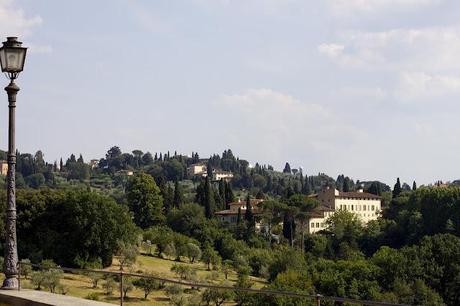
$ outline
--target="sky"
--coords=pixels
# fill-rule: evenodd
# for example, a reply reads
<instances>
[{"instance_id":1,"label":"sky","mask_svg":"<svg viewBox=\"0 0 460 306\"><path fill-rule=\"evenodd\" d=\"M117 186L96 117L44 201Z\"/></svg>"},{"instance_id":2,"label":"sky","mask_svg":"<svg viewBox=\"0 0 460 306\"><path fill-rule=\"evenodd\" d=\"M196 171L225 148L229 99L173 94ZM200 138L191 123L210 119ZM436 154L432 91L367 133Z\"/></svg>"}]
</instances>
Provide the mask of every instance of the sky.
<instances>
[{"instance_id":1,"label":"sky","mask_svg":"<svg viewBox=\"0 0 460 306\"><path fill-rule=\"evenodd\" d=\"M186 154L196 151L203 158L230 148L241 158L282 169L287 160L293 168L302 167L305 174L326 173L334 177L343 173L357 180L379 180L393 185L397 177L409 183L427 184L438 180L449 181L459 179L460 127L460 0L191 0L102 0L98 1L26 0L0 0L0 37L18 36L29 49L24 70L17 82L20 88L17 105L17 147L22 152L42 151L49 162L81 152L86 160L103 157L110 146L117 145L126 153L136 149L153 152L177 151ZM7 147L7 101L5 93L0 118L0 147Z\"/></svg>"}]
</instances>

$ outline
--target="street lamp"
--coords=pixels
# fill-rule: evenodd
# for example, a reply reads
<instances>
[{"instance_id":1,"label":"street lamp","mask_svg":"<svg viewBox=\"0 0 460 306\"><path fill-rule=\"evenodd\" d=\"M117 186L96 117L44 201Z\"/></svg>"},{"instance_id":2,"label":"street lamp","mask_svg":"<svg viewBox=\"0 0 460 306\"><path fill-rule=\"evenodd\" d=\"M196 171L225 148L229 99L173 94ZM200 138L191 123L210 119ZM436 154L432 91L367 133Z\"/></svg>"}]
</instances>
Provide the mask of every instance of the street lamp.
<instances>
[{"instance_id":1,"label":"street lamp","mask_svg":"<svg viewBox=\"0 0 460 306\"><path fill-rule=\"evenodd\" d=\"M13 82L23 69L27 48L22 47L22 43L17 40L17 37L8 37L0 49L0 59L1 69L10 80L9 84L5 89L8 95L9 116L8 137L8 149L7 196L7 210L5 230L6 234L5 240L4 261L4 265L3 270L6 278L3 283L2 289L18 289L18 260L16 230L16 216L15 175L16 159L15 136L15 117L16 97L19 87Z\"/></svg>"}]
</instances>

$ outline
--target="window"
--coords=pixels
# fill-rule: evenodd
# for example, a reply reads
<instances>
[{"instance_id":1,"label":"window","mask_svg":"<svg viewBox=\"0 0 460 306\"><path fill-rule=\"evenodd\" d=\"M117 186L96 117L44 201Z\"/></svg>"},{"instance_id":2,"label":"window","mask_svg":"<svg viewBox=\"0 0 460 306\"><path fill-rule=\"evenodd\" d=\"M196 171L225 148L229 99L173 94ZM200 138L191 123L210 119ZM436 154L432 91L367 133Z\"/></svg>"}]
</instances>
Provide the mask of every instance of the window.
<instances>
[{"instance_id":1,"label":"window","mask_svg":"<svg viewBox=\"0 0 460 306\"><path fill-rule=\"evenodd\" d=\"M311 226L311 228L314 228L314 223L312 221Z\"/></svg>"},{"instance_id":2,"label":"window","mask_svg":"<svg viewBox=\"0 0 460 306\"><path fill-rule=\"evenodd\" d=\"M366 205L363 205L363 210L366 211Z\"/></svg>"},{"instance_id":3,"label":"window","mask_svg":"<svg viewBox=\"0 0 460 306\"><path fill-rule=\"evenodd\" d=\"M321 227L320 226L319 222L317 222L316 225L317 228Z\"/></svg>"},{"instance_id":4,"label":"window","mask_svg":"<svg viewBox=\"0 0 460 306\"><path fill-rule=\"evenodd\" d=\"M351 205L351 209L353 212L354 208L354 205Z\"/></svg>"},{"instance_id":5,"label":"window","mask_svg":"<svg viewBox=\"0 0 460 306\"><path fill-rule=\"evenodd\" d=\"M373 204L372 206L372 211L376 210L375 209L375 206Z\"/></svg>"}]
</instances>

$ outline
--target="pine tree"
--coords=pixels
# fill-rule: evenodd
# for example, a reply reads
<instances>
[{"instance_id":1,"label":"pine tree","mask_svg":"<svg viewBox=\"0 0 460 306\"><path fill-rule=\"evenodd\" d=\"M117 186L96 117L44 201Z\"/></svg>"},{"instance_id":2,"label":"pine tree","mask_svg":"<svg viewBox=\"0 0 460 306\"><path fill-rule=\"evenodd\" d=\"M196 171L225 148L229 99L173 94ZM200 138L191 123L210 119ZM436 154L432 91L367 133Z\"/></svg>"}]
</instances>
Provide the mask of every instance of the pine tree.
<instances>
[{"instance_id":1,"label":"pine tree","mask_svg":"<svg viewBox=\"0 0 460 306\"><path fill-rule=\"evenodd\" d=\"M413 181L412 189L413 191L417 190L417 185L415 181Z\"/></svg>"},{"instance_id":2,"label":"pine tree","mask_svg":"<svg viewBox=\"0 0 460 306\"><path fill-rule=\"evenodd\" d=\"M63 161L61 156L60 161L59 171L62 172L64 170L64 166Z\"/></svg>"},{"instance_id":3,"label":"pine tree","mask_svg":"<svg viewBox=\"0 0 460 306\"><path fill-rule=\"evenodd\" d=\"M398 176L396 184L394 186L392 195L394 199L395 198L401 193L401 185L399 177Z\"/></svg>"},{"instance_id":4,"label":"pine tree","mask_svg":"<svg viewBox=\"0 0 460 306\"><path fill-rule=\"evenodd\" d=\"M175 208L179 208L180 206L183 202L183 194L181 186L178 180L176 180L175 183L174 194L174 198L173 203Z\"/></svg>"},{"instance_id":5,"label":"pine tree","mask_svg":"<svg viewBox=\"0 0 460 306\"><path fill-rule=\"evenodd\" d=\"M83 154L80 154L78 159L77 162L80 163L84 163L84 161L82 155Z\"/></svg>"}]
</instances>

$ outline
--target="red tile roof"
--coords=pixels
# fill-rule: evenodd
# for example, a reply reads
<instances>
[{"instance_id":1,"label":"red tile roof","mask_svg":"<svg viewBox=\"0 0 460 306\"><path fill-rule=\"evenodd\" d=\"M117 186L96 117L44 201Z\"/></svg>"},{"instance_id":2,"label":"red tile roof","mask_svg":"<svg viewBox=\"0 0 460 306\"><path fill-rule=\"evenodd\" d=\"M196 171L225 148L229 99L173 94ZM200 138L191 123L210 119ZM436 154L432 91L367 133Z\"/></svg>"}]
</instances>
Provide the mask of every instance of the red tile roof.
<instances>
[{"instance_id":1,"label":"red tile roof","mask_svg":"<svg viewBox=\"0 0 460 306\"><path fill-rule=\"evenodd\" d=\"M378 199L382 198L378 196L370 193L364 192L339 192L339 195L335 197L346 198L359 198L374 199Z\"/></svg>"}]
</instances>

